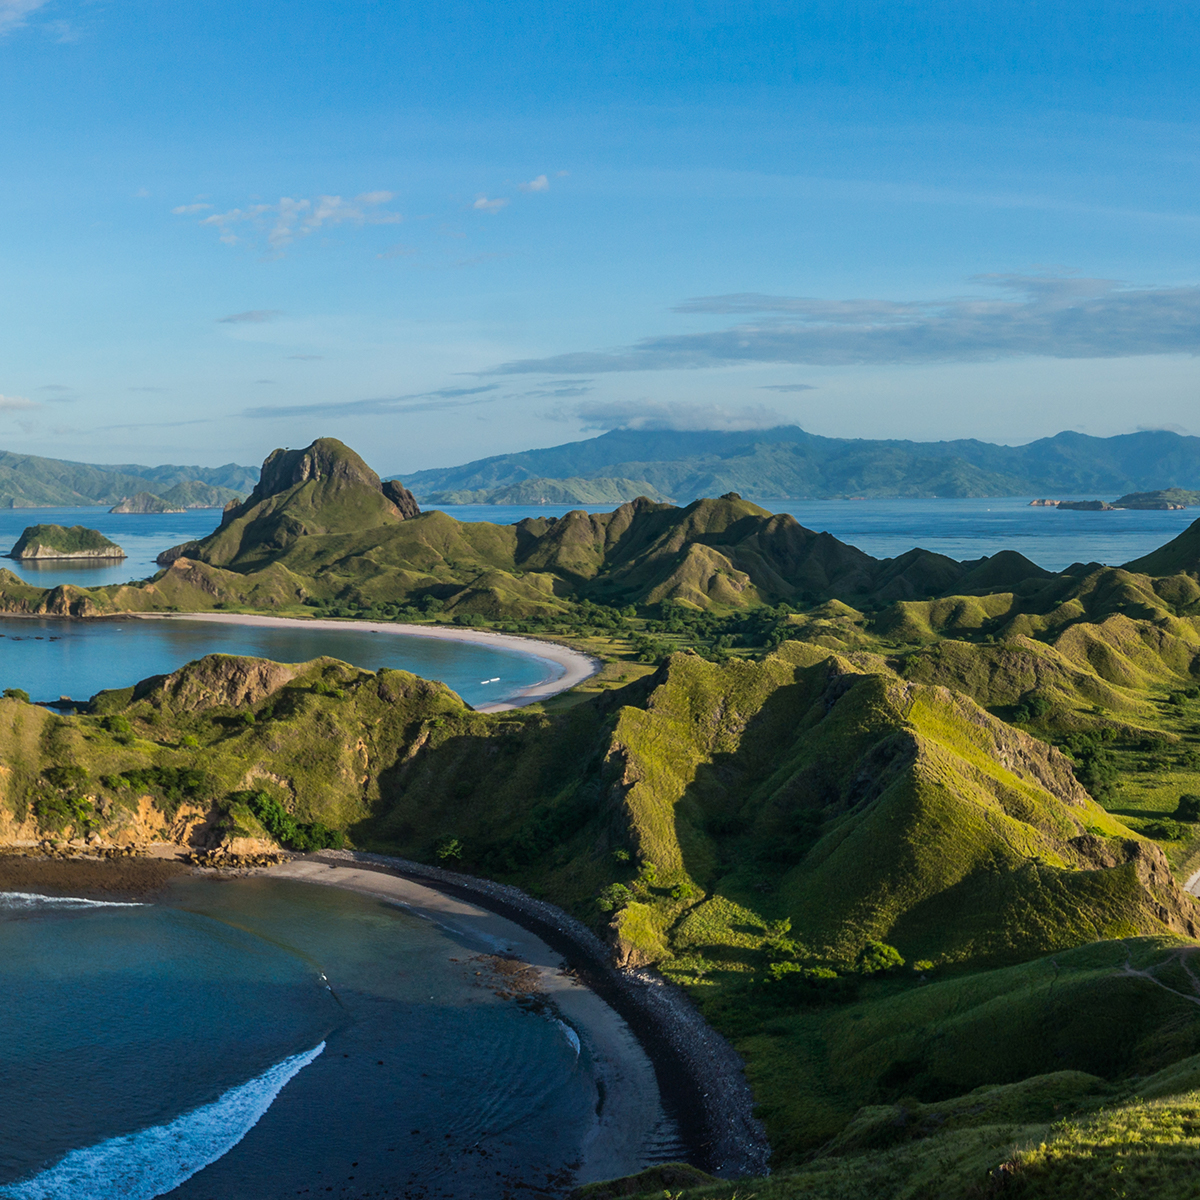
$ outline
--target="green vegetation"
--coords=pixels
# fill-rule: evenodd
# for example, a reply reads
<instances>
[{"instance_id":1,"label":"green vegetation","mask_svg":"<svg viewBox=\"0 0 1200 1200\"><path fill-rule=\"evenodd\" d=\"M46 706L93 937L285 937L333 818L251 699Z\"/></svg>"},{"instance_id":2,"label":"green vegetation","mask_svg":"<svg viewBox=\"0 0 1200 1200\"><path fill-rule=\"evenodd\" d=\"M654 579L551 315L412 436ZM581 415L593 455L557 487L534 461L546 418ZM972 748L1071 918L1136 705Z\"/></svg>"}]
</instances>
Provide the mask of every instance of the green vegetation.
<instances>
[{"instance_id":1,"label":"green vegetation","mask_svg":"<svg viewBox=\"0 0 1200 1200\"><path fill-rule=\"evenodd\" d=\"M53 524L46 525L40 524L25 528L11 551L11 557L19 559L36 558L125 558L125 553L118 545L97 531L80 525L73 526L68 528Z\"/></svg>"},{"instance_id":2,"label":"green vegetation","mask_svg":"<svg viewBox=\"0 0 1200 1200\"><path fill-rule=\"evenodd\" d=\"M194 482L246 494L254 484L258 474L253 469L230 464L217 468L164 466L148 467L132 464L116 466L97 466L0 451L0 507L19 508L57 506L111 505L150 486L150 490L160 493L178 484Z\"/></svg>"},{"instance_id":3,"label":"green vegetation","mask_svg":"<svg viewBox=\"0 0 1200 1200\"><path fill-rule=\"evenodd\" d=\"M407 478L410 486L421 499L449 492L510 489L533 479L543 483L620 478L644 481L663 494L685 500L734 490L763 500L887 496L937 497L1141 493L1177 482L1190 486L1200 477L1200 460L1193 440L1167 432L1145 432L1102 439L1069 432L1013 448L970 440L929 443L819 437L792 426L742 432L615 430L592 439L549 448L493 457L454 467L421 471Z\"/></svg>"},{"instance_id":4,"label":"green vegetation","mask_svg":"<svg viewBox=\"0 0 1200 1200\"><path fill-rule=\"evenodd\" d=\"M95 697L89 712L60 718L13 695L0 700L0 825L48 836L120 839L159 820L206 842L261 839L302 850L346 843L496 878L558 903L606 937L622 965L650 964L684 988L741 1052L776 1154L772 1178L736 1185L658 1171L592 1194L697 1196L860 1197L1102 1194L1127 1169L1136 1195L1162 1195L1196 1155L1194 1112L1200 1082L1200 912L1177 882L1200 868L1200 523L1139 563L1050 574L1010 552L969 564L918 551L883 562L728 494L680 509L649 501L503 527L423 513L338 442L271 455L258 486L210 538L178 549L155 580L127 588L41 592L0 574L4 602L25 612L224 607L443 622L568 638L606 659L602 675L574 693L522 711L480 715L442 686L398 671L365 672L328 659L291 665L213 655L164 678Z\"/></svg>"},{"instance_id":5,"label":"green vegetation","mask_svg":"<svg viewBox=\"0 0 1200 1200\"><path fill-rule=\"evenodd\" d=\"M298 822L277 798L262 790L231 793L228 799L230 812L236 812L237 806L244 806L270 836L286 848L302 852L307 852L329 848L342 848L346 840L342 831L331 831L319 822Z\"/></svg>"},{"instance_id":6,"label":"green vegetation","mask_svg":"<svg viewBox=\"0 0 1200 1200\"><path fill-rule=\"evenodd\" d=\"M657 502L669 499L644 480L598 477L589 479L527 479L503 487L433 493L426 497L427 503L435 505L487 504L500 505L560 504L619 504L644 496Z\"/></svg>"}]
</instances>

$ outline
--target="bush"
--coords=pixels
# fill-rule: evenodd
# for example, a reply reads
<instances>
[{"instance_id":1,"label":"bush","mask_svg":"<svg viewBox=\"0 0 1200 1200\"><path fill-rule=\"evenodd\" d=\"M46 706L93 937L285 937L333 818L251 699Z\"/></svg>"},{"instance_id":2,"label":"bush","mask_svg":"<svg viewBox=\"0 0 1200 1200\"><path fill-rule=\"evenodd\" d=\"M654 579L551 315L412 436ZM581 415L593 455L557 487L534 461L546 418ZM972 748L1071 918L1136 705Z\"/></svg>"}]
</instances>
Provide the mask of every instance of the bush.
<instances>
[{"instance_id":1,"label":"bush","mask_svg":"<svg viewBox=\"0 0 1200 1200\"><path fill-rule=\"evenodd\" d=\"M633 899L633 894L628 887L619 883L613 883L606 887L597 898L597 907L603 912L619 911L628 905Z\"/></svg>"},{"instance_id":2,"label":"bush","mask_svg":"<svg viewBox=\"0 0 1200 1200\"><path fill-rule=\"evenodd\" d=\"M3 697L17 700L27 704L31 703L31 698L26 690L18 688L7 688L3 690Z\"/></svg>"},{"instance_id":3,"label":"bush","mask_svg":"<svg viewBox=\"0 0 1200 1200\"><path fill-rule=\"evenodd\" d=\"M1177 807L1173 816L1178 821L1193 823L1200 821L1200 795L1192 793L1185 793L1180 795Z\"/></svg>"},{"instance_id":4,"label":"bush","mask_svg":"<svg viewBox=\"0 0 1200 1200\"><path fill-rule=\"evenodd\" d=\"M893 946L877 941L868 941L858 956L857 963L859 971L864 974L876 974L904 967L905 960Z\"/></svg>"},{"instance_id":5,"label":"bush","mask_svg":"<svg viewBox=\"0 0 1200 1200\"><path fill-rule=\"evenodd\" d=\"M345 839L342 831L330 830L319 822L308 823L300 822L283 807L282 803L264 791L230 793L229 800L234 803L243 803L274 839L287 848L302 852L308 852L328 848L341 849L344 845Z\"/></svg>"},{"instance_id":6,"label":"bush","mask_svg":"<svg viewBox=\"0 0 1200 1200\"><path fill-rule=\"evenodd\" d=\"M121 744L130 744L134 740L133 729L132 725L128 718L120 714L114 714L103 718L103 728L113 736L114 740Z\"/></svg>"},{"instance_id":7,"label":"bush","mask_svg":"<svg viewBox=\"0 0 1200 1200\"><path fill-rule=\"evenodd\" d=\"M1041 720L1051 712L1053 706L1050 700L1044 695L1034 692L1024 698L1013 714L1013 721L1017 723L1024 723Z\"/></svg>"},{"instance_id":8,"label":"bush","mask_svg":"<svg viewBox=\"0 0 1200 1200\"><path fill-rule=\"evenodd\" d=\"M1164 818L1144 826L1142 832L1147 836L1156 840L1178 841L1190 835L1190 831L1173 818Z\"/></svg>"},{"instance_id":9,"label":"bush","mask_svg":"<svg viewBox=\"0 0 1200 1200\"><path fill-rule=\"evenodd\" d=\"M435 856L443 863L460 860L463 855L464 846L458 838L448 836L439 840L435 848Z\"/></svg>"}]
</instances>

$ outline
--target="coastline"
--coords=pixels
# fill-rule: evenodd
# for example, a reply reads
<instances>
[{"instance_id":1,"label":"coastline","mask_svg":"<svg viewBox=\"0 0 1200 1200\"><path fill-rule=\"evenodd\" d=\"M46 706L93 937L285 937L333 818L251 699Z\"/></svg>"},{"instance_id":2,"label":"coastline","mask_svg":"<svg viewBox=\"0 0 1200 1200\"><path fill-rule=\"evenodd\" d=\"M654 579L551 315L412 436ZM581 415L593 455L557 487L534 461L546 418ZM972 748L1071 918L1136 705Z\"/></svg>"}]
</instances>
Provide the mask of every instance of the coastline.
<instances>
[{"instance_id":1,"label":"coastline","mask_svg":"<svg viewBox=\"0 0 1200 1200\"><path fill-rule=\"evenodd\" d=\"M554 952L554 958L564 960L582 995L592 994L623 1019L654 1068L660 1095L679 1126L692 1159L705 1170L724 1179L769 1173L770 1148L764 1127L754 1114L755 1101L744 1074L744 1063L730 1044L704 1020L683 991L649 970L619 970L612 965L608 947L588 928L552 904L532 898L515 887L398 858L365 852L324 850L261 873L368 891L395 898L399 882L421 890L413 894L442 913L433 896L479 906L486 915L476 930L486 933L490 921L502 919ZM558 992L551 993L556 1003L574 992Z\"/></svg>"},{"instance_id":2,"label":"coastline","mask_svg":"<svg viewBox=\"0 0 1200 1200\"><path fill-rule=\"evenodd\" d=\"M502 634L489 631L398 623L320 618L278 617L263 614L211 613L127 613L119 616L143 620L205 621L226 624L280 628L295 627L336 631L353 631L424 637L467 643L486 644L540 660L559 672L534 685L527 686L501 702L471 707L480 712L510 711L551 697L576 686L598 673L603 665L598 659L574 648L522 635Z\"/></svg>"},{"instance_id":3,"label":"coastline","mask_svg":"<svg viewBox=\"0 0 1200 1200\"><path fill-rule=\"evenodd\" d=\"M604 1089L595 1127L582 1148L580 1184L644 1170L642 1155L666 1117L673 1118L690 1161L720 1178L768 1174L771 1150L738 1054L700 1015L684 992L650 970L619 970L612 965L609 949L591 930L552 904L532 898L515 887L406 860L366 852L325 850L274 866L236 869L232 875L259 875L350 889L395 903L487 948L485 952L526 962L539 973L539 989L585 1041ZM210 873L152 853L148 855L105 860L83 856L66 860L15 849L0 855L0 891L152 901L175 876Z\"/></svg>"}]
</instances>

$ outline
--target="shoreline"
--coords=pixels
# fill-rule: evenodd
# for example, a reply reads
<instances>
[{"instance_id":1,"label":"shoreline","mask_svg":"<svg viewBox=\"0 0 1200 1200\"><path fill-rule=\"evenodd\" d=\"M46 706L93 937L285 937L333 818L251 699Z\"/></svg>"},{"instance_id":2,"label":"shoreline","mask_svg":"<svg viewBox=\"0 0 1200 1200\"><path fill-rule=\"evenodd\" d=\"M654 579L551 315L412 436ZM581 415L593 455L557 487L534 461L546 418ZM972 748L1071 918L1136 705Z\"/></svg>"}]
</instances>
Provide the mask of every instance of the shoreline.
<instances>
[{"instance_id":1,"label":"shoreline","mask_svg":"<svg viewBox=\"0 0 1200 1200\"><path fill-rule=\"evenodd\" d=\"M621 970L613 966L609 949L591 930L551 903L537 900L512 886L398 858L366 852L328 850L294 857L280 865L212 872L150 854L108 860L82 857L65 861L14 847L0 854L0 890L153 902L179 876L219 877L259 876L345 888L391 902L503 957L511 956L537 970L545 998L584 1038L604 1092L593 1130L583 1145L579 1184L646 1169L639 1159L663 1130L663 1117L674 1124L689 1161L716 1176L731 1179L769 1173L771 1152L739 1054L701 1015L684 992L649 969Z\"/></svg>"},{"instance_id":2,"label":"shoreline","mask_svg":"<svg viewBox=\"0 0 1200 1200\"><path fill-rule=\"evenodd\" d=\"M626 1022L601 996L563 967L562 956L542 939L509 918L420 882L354 862L319 861L307 856L278 866L249 872L263 877L347 890L382 901L432 923L473 952L474 957L486 961L508 960L520 964L525 994L545 1005L543 1015L565 1027L577 1040L596 1090L594 1118L581 1141L575 1171L575 1187L636 1173L653 1164L655 1147L675 1132L650 1057Z\"/></svg>"},{"instance_id":3,"label":"shoreline","mask_svg":"<svg viewBox=\"0 0 1200 1200\"><path fill-rule=\"evenodd\" d=\"M250 613L126 613L113 615L116 619L206 621L214 623L278 628L297 627L335 631L342 630L422 637L493 646L545 662L561 672L520 690L502 701L471 707L478 712L511 711L567 691L599 673L604 665L599 659L571 647L530 637L479 630L348 619L281 617Z\"/></svg>"},{"instance_id":4,"label":"shoreline","mask_svg":"<svg viewBox=\"0 0 1200 1200\"><path fill-rule=\"evenodd\" d=\"M562 956L574 977L623 1019L654 1068L660 1095L669 1113L676 1119L690 1158L706 1171L726 1179L769 1173L771 1152L764 1127L754 1114L755 1099L745 1078L743 1061L727 1040L706 1022L684 992L650 970L619 970L612 965L608 947L588 928L551 903L532 898L515 887L398 858L366 852L325 850L258 873L300 879L299 868L310 863L327 868L309 881L338 886L335 868L369 872L418 885L436 894L471 903L514 924ZM379 894L391 894L386 885L379 885Z\"/></svg>"}]
</instances>

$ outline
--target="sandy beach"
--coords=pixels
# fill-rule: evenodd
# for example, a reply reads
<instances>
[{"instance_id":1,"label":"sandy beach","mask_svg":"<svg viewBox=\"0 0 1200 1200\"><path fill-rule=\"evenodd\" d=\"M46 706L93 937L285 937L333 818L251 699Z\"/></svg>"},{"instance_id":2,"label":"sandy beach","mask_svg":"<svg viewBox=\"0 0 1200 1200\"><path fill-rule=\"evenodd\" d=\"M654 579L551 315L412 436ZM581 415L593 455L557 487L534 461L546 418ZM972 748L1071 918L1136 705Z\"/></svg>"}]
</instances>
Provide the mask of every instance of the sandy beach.
<instances>
[{"instance_id":1,"label":"sandy beach","mask_svg":"<svg viewBox=\"0 0 1200 1200\"><path fill-rule=\"evenodd\" d=\"M632 1173L646 1165L646 1137L662 1125L664 1116L653 1065L625 1021L596 993L562 970L562 955L520 925L480 906L409 879L357 867L351 863L306 860L290 862L266 871L271 876L342 888L388 900L425 919L432 920L484 954L515 958L537 970L539 991L567 1025L574 1029L592 1060L603 1098L594 1126L583 1146L578 1179L581 1184Z\"/></svg>"},{"instance_id":2,"label":"sandy beach","mask_svg":"<svg viewBox=\"0 0 1200 1200\"><path fill-rule=\"evenodd\" d=\"M613 1071L611 1089L619 1086L627 1094L621 1099L611 1090L587 1150L588 1170L634 1156L661 1096L678 1124L691 1161L720 1177L735 1178L768 1172L771 1152L763 1125L754 1114L755 1100L745 1078L743 1061L726 1040L706 1023L684 993L651 971L623 971L612 967L610 950L589 929L552 904L535 899L509 885L369 852L327 850L263 871L275 877L289 877L386 896L445 923L457 920L459 929L494 941L495 953L510 954L542 971L547 994L588 1041L594 1055ZM642 1063L650 1063L657 1082L652 1107Z\"/></svg>"},{"instance_id":3,"label":"sandy beach","mask_svg":"<svg viewBox=\"0 0 1200 1200\"><path fill-rule=\"evenodd\" d=\"M601 661L573 648L534 638L463 628L321 618L288 618L254 614L208 613L140 613L128 615L138 620L199 621L237 625L286 628L295 627L412 636L486 645L515 652L545 663L548 676L536 685L524 688L502 702L477 706L477 711L488 712L512 710L546 699L576 686L599 672L602 666Z\"/></svg>"},{"instance_id":4,"label":"sandy beach","mask_svg":"<svg viewBox=\"0 0 1200 1200\"><path fill-rule=\"evenodd\" d=\"M271 867L237 871L348 889L383 898L442 926L482 954L526 964L537 974L537 991L579 1036L593 1064L600 1095L596 1123L581 1150L581 1183L639 1171L653 1149L660 1158L664 1144L680 1143L687 1151L670 1152L727 1179L762 1174L769 1170L770 1148L737 1052L700 1015L685 994L652 971L623 971L612 967L609 949L588 929L555 906L506 885L422 864L364 852L328 850ZM82 857L66 861L34 852L0 854L0 890L111 899L152 899L176 876L195 869L156 855L105 860ZM178 848L164 844L152 850L177 852Z\"/></svg>"}]
</instances>

